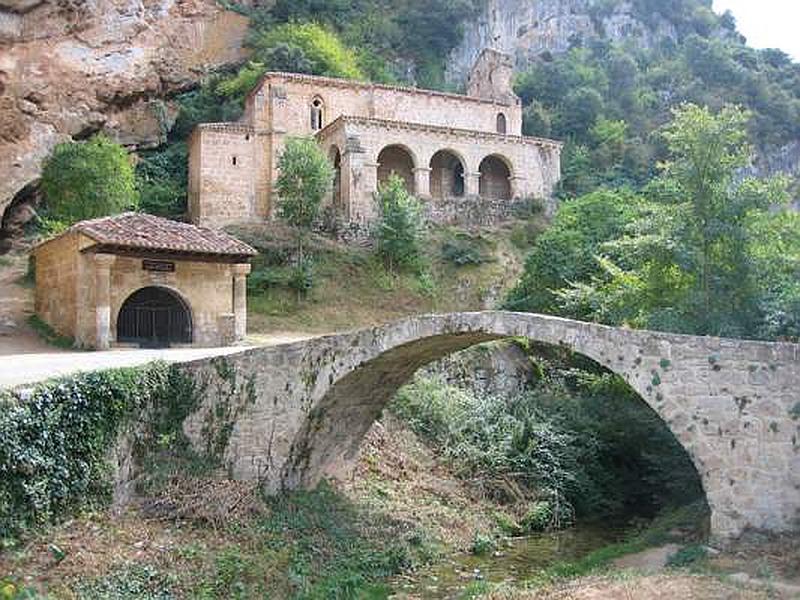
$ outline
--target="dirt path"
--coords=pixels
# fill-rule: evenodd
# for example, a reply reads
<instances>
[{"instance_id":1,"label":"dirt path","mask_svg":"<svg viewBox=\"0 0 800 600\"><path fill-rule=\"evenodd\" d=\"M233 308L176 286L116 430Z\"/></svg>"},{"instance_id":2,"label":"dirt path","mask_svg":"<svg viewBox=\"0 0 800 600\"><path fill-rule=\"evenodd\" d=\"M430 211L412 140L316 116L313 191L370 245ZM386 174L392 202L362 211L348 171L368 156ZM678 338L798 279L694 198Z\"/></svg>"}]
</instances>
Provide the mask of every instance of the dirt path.
<instances>
[{"instance_id":1,"label":"dirt path","mask_svg":"<svg viewBox=\"0 0 800 600\"><path fill-rule=\"evenodd\" d=\"M27 269L27 253L23 251L16 251L0 257L0 356L26 354L43 352L56 353L61 351L46 344L28 324L28 319L34 312L34 295L32 286L26 285L23 280Z\"/></svg>"},{"instance_id":2,"label":"dirt path","mask_svg":"<svg viewBox=\"0 0 800 600\"><path fill-rule=\"evenodd\" d=\"M121 349L105 351L54 351L48 346L44 352L19 353L0 357L0 389L35 383L51 378L80 372L137 366L158 360L172 363L187 362L213 356L227 355L245 351L256 346L280 345L314 337L304 334L284 334L271 336L257 336L258 343L245 346L210 348L133 349Z\"/></svg>"}]
</instances>

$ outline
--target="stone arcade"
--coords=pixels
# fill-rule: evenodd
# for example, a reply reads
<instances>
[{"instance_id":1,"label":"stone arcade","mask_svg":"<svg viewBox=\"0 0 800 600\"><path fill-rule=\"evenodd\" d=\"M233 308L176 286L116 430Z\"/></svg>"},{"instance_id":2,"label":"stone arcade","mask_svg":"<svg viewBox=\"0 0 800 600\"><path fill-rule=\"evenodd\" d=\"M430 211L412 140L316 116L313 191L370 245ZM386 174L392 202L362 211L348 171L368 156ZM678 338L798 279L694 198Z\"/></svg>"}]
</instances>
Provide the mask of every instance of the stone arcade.
<instances>
[{"instance_id":1,"label":"stone arcade","mask_svg":"<svg viewBox=\"0 0 800 600\"><path fill-rule=\"evenodd\" d=\"M189 345L206 346L226 345L244 338L246 331L246 276L250 270L249 259L256 253L251 247L224 233L144 214L126 213L121 215L80 222L61 235L43 243L34 250L36 273L35 309L38 316L60 334L74 339L77 346L98 349L125 344L152 346Z\"/></svg>"},{"instance_id":2,"label":"stone arcade","mask_svg":"<svg viewBox=\"0 0 800 600\"><path fill-rule=\"evenodd\" d=\"M342 222L364 224L376 217L374 193L393 172L403 178L409 191L423 200L429 219L442 223L489 224L509 217L514 207L532 198L543 199L551 210L549 200L560 175L560 142L522 136L522 106L512 89L512 66L510 58L493 50L485 50L478 58L467 85L467 96L289 73L268 73L246 99L245 114L239 123L200 124L190 139L189 184L189 214L194 223L215 227L273 217L272 185L277 175L277 163L287 136L313 135L336 169L335 185L327 203Z\"/></svg>"}]
</instances>

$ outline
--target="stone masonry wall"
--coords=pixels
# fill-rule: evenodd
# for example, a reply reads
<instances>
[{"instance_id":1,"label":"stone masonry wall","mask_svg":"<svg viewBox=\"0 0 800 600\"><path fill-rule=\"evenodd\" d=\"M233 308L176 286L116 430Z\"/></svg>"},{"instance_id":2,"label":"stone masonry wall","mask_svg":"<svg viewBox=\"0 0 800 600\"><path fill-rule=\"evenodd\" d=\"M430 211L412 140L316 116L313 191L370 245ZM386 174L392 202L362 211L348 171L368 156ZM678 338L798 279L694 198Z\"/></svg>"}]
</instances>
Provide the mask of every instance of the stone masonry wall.
<instances>
[{"instance_id":1,"label":"stone masonry wall","mask_svg":"<svg viewBox=\"0 0 800 600\"><path fill-rule=\"evenodd\" d=\"M312 135L314 131L311 126L310 109L313 99L321 98L324 108L323 127L341 116L365 117L492 132L496 132L497 113L503 112L507 118L508 134L521 135L522 121L521 106L518 101L508 104L464 96L434 92L420 89L401 88L326 78L276 74L266 76L261 86L247 99L248 107L246 114L253 116L247 123L258 129L275 130L294 135ZM275 99L286 99L277 103Z\"/></svg>"},{"instance_id":2,"label":"stone masonry wall","mask_svg":"<svg viewBox=\"0 0 800 600\"><path fill-rule=\"evenodd\" d=\"M394 394L420 367L462 349L490 340L518 336L567 347L587 356L622 376L663 419L694 461L712 511L712 533L719 538L731 538L750 528L771 531L797 530L800 525L800 345L774 344L619 329L540 315L488 312L416 317L378 328L275 347L253 349L225 358L225 372L233 372L248 385L225 401L240 407L230 426L224 456L229 472L236 478L261 480L267 490L313 486L323 477L347 474L365 434ZM187 420L183 429L199 445L208 433L207 419L219 409L217 395L205 394L198 412ZM220 366L207 360L186 364L187 373L214 386Z\"/></svg>"},{"instance_id":3,"label":"stone masonry wall","mask_svg":"<svg viewBox=\"0 0 800 600\"><path fill-rule=\"evenodd\" d=\"M52 240L38 247L34 253L37 284L35 290L35 311L38 316L60 334L69 337L75 337L76 329L78 262L78 234L72 233Z\"/></svg>"},{"instance_id":4,"label":"stone masonry wall","mask_svg":"<svg viewBox=\"0 0 800 600\"><path fill-rule=\"evenodd\" d=\"M175 273L147 271L142 268L142 258L117 257L111 269L111 338L113 342L116 338L117 317L126 299L137 290L149 286L164 287L178 294L190 308L192 320L193 344L200 346L212 346L223 345L219 329L221 316L234 314L233 299L233 265L224 263L197 262L182 260L175 261Z\"/></svg>"},{"instance_id":5,"label":"stone masonry wall","mask_svg":"<svg viewBox=\"0 0 800 600\"><path fill-rule=\"evenodd\" d=\"M204 226L222 227L226 225L266 217L256 195L259 167L259 154L263 152L264 136L257 136L252 129L240 126L223 126L207 125L197 128L192 136L190 144L189 185L189 213L192 223Z\"/></svg>"}]
</instances>

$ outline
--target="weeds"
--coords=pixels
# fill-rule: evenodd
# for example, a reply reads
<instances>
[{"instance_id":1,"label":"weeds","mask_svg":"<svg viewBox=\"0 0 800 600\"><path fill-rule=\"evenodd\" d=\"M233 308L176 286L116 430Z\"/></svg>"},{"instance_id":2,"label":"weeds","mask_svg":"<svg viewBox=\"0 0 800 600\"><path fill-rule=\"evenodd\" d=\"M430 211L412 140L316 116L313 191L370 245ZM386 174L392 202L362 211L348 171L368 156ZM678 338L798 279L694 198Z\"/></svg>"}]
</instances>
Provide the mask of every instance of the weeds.
<instances>
[{"instance_id":1,"label":"weeds","mask_svg":"<svg viewBox=\"0 0 800 600\"><path fill-rule=\"evenodd\" d=\"M45 322L37 315L31 315L28 319L28 323L35 332L49 345L66 349L71 349L75 347L75 340L70 337L62 335L55 331L50 325Z\"/></svg>"}]
</instances>

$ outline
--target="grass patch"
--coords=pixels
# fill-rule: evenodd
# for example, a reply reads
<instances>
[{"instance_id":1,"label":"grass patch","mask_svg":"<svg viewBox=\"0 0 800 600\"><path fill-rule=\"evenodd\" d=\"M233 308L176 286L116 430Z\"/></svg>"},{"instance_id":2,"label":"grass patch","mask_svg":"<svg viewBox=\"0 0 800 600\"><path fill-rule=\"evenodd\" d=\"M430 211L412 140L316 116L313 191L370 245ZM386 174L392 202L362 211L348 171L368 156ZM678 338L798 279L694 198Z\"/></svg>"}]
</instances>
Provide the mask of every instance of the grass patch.
<instances>
[{"instance_id":1,"label":"grass patch","mask_svg":"<svg viewBox=\"0 0 800 600\"><path fill-rule=\"evenodd\" d=\"M674 541L671 532L675 530L696 530L704 523L708 516L708 508L704 501L699 501L680 508L664 512L655 519L644 529L631 535L627 540L603 547L589 554L580 560L556 563L544 570L529 583L535 586L551 584L560 580L578 578L599 571L609 566L612 561L623 556L643 551L651 547Z\"/></svg>"},{"instance_id":2,"label":"grass patch","mask_svg":"<svg viewBox=\"0 0 800 600\"><path fill-rule=\"evenodd\" d=\"M37 315L31 315L27 321L30 326L39 336L43 341L52 346L65 349L71 349L75 347L75 340L71 337L62 335L55 331L50 325L45 322Z\"/></svg>"},{"instance_id":3,"label":"grass patch","mask_svg":"<svg viewBox=\"0 0 800 600\"><path fill-rule=\"evenodd\" d=\"M389 271L369 247L340 243L319 235L311 235L305 250L313 263L311 267L312 289L300 296L290 283L294 260L293 255L294 239L290 229L276 222L268 226L248 226L235 229L231 232L258 249L259 254L253 261L253 270L248 283L249 327L254 334L285 331L326 332L362 327L399 319L414 314L482 309L500 299L506 290L513 286L521 269L525 253L510 242L511 227L467 233L453 228L430 228L425 244L425 263L431 266L420 273L394 273Z\"/></svg>"}]
</instances>

